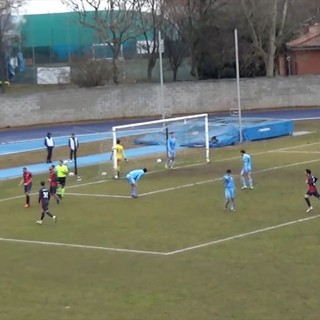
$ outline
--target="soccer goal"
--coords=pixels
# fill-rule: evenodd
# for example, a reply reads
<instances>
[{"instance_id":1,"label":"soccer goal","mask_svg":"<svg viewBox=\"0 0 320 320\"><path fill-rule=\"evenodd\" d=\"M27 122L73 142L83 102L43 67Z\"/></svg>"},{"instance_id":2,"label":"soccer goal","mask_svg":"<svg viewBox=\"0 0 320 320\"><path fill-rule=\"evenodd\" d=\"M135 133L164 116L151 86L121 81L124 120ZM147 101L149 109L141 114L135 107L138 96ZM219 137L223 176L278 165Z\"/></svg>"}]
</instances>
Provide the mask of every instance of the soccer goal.
<instances>
[{"instance_id":1,"label":"soccer goal","mask_svg":"<svg viewBox=\"0 0 320 320\"><path fill-rule=\"evenodd\" d=\"M202 162L210 162L209 133L208 114L199 114L195 115L191 115L129 124L112 127L112 138L113 150L116 150L117 141L119 138L126 151L126 156L130 159L139 159L136 165L147 165L153 162L159 166L162 162L165 165L168 159L168 139L174 137L176 148L175 166L182 166ZM113 156L113 166L115 169L117 165L116 156Z\"/></svg>"}]
</instances>

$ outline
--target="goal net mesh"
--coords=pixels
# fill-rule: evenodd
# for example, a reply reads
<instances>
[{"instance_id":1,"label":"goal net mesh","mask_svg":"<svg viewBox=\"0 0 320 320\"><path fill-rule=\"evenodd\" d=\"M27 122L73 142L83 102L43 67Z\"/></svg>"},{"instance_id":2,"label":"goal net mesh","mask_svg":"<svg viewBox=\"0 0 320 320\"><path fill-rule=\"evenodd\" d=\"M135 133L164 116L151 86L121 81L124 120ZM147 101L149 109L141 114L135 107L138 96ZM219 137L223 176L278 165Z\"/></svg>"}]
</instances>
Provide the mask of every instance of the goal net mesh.
<instances>
[{"instance_id":1,"label":"goal net mesh","mask_svg":"<svg viewBox=\"0 0 320 320\"><path fill-rule=\"evenodd\" d=\"M114 150L118 140L120 140L120 144L124 147L125 154L129 161L120 169L127 171L133 169L147 167L151 169L164 167L168 159L168 139L171 132L176 140L176 157L174 163L174 168L200 163L209 162L208 120L207 115L196 115L136 123L121 126L113 127L112 141L108 143L103 142L102 146L110 145L110 149ZM115 156L111 165L112 169L115 170L116 166Z\"/></svg>"}]
</instances>

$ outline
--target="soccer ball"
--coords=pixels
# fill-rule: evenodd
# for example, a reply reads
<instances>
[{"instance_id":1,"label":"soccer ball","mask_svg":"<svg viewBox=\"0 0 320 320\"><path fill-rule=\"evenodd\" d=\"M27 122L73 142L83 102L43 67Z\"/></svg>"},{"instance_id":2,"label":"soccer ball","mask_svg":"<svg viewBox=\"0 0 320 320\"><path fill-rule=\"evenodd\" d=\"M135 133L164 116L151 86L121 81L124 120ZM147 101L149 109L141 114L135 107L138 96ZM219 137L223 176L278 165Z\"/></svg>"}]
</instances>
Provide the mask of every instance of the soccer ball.
<instances>
[{"instance_id":1,"label":"soccer ball","mask_svg":"<svg viewBox=\"0 0 320 320\"><path fill-rule=\"evenodd\" d=\"M119 178L117 174L114 176L114 179L118 179Z\"/></svg>"},{"instance_id":2,"label":"soccer ball","mask_svg":"<svg viewBox=\"0 0 320 320\"><path fill-rule=\"evenodd\" d=\"M102 172L101 173L102 176L106 176L107 174L108 173L104 171Z\"/></svg>"},{"instance_id":3,"label":"soccer ball","mask_svg":"<svg viewBox=\"0 0 320 320\"><path fill-rule=\"evenodd\" d=\"M63 163L65 165L69 164L68 163L68 160L64 160Z\"/></svg>"},{"instance_id":4,"label":"soccer ball","mask_svg":"<svg viewBox=\"0 0 320 320\"><path fill-rule=\"evenodd\" d=\"M162 159L158 158L160 159L156 159L158 160L155 162L160 163L162 162Z\"/></svg>"},{"instance_id":5,"label":"soccer ball","mask_svg":"<svg viewBox=\"0 0 320 320\"><path fill-rule=\"evenodd\" d=\"M69 172L69 176L74 176L74 173L73 172Z\"/></svg>"}]
</instances>

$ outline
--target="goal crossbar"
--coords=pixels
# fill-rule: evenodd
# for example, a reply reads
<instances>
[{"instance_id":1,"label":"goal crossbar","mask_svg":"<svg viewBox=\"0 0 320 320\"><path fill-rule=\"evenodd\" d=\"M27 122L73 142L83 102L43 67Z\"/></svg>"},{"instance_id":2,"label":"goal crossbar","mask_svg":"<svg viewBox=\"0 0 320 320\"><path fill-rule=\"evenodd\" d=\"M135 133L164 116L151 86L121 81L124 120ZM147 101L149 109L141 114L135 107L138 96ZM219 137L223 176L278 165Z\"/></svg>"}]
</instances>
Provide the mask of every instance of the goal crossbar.
<instances>
[{"instance_id":1,"label":"goal crossbar","mask_svg":"<svg viewBox=\"0 0 320 320\"><path fill-rule=\"evenodd\" d=\"M125 125L115 126L112 127L113 145L113 149L114 151L117 143L117 131L128 128L132 128L145 126L157 124L163 124L180 121L201 118L205 119L204 120L205 136L205 154L206 162L210 162L210 156L209 158L210 153L209 142L209 130L208 115L209 114L205 113L204 114L200 114L184 116L163 119L159 120L155 120L137 123L129 124ZM116 157L113 157L113 164L115 168L117 165L116 161Z\"/></svg>"}]
</instances>

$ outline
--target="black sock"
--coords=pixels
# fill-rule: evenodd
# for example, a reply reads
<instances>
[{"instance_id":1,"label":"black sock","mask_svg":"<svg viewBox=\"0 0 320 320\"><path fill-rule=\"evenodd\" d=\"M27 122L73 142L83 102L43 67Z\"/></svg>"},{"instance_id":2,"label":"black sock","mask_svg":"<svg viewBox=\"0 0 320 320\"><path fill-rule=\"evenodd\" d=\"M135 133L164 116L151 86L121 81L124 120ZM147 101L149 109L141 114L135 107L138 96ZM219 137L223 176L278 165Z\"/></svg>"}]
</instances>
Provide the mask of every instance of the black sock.
<instances>
[{"instance_id":1,"label":"black sock","mask_svg":"<svg viewBox=\"0 0 320 320\"><path fill-rule=\"evenodd\" d=\"M53 218L53 215L48 211L46 211L46 213L49 217Z\"/></svg>"},{"instance_id":2,"label":"black sock","mask_svg":"<svg viewBox=\"0 0 320 320\"><path fill-rule=\"evenodd\" d=\"M44 211L43 213L42 211L40 220L43 220L45 215Z\"/></svg>"},{"instance_id":3,"label":"black sock","mask_svg":"<svg viewBox=\"0 0 320 320\"><path fill-rule=\"evenodd\" d=\"M308 206L310 207L311 205L309 198L305 198L305 200Z\"/></svg>"},{"instance_id":4,"label":"black sock","mask_svg":"<svg viewBox=\"0 0 320 320\"><path fill-rule=\"evenodd\" d=\"M30 204L30 196L28 195L26 195L26 204Z\"/></svg>"}]
</instances>

